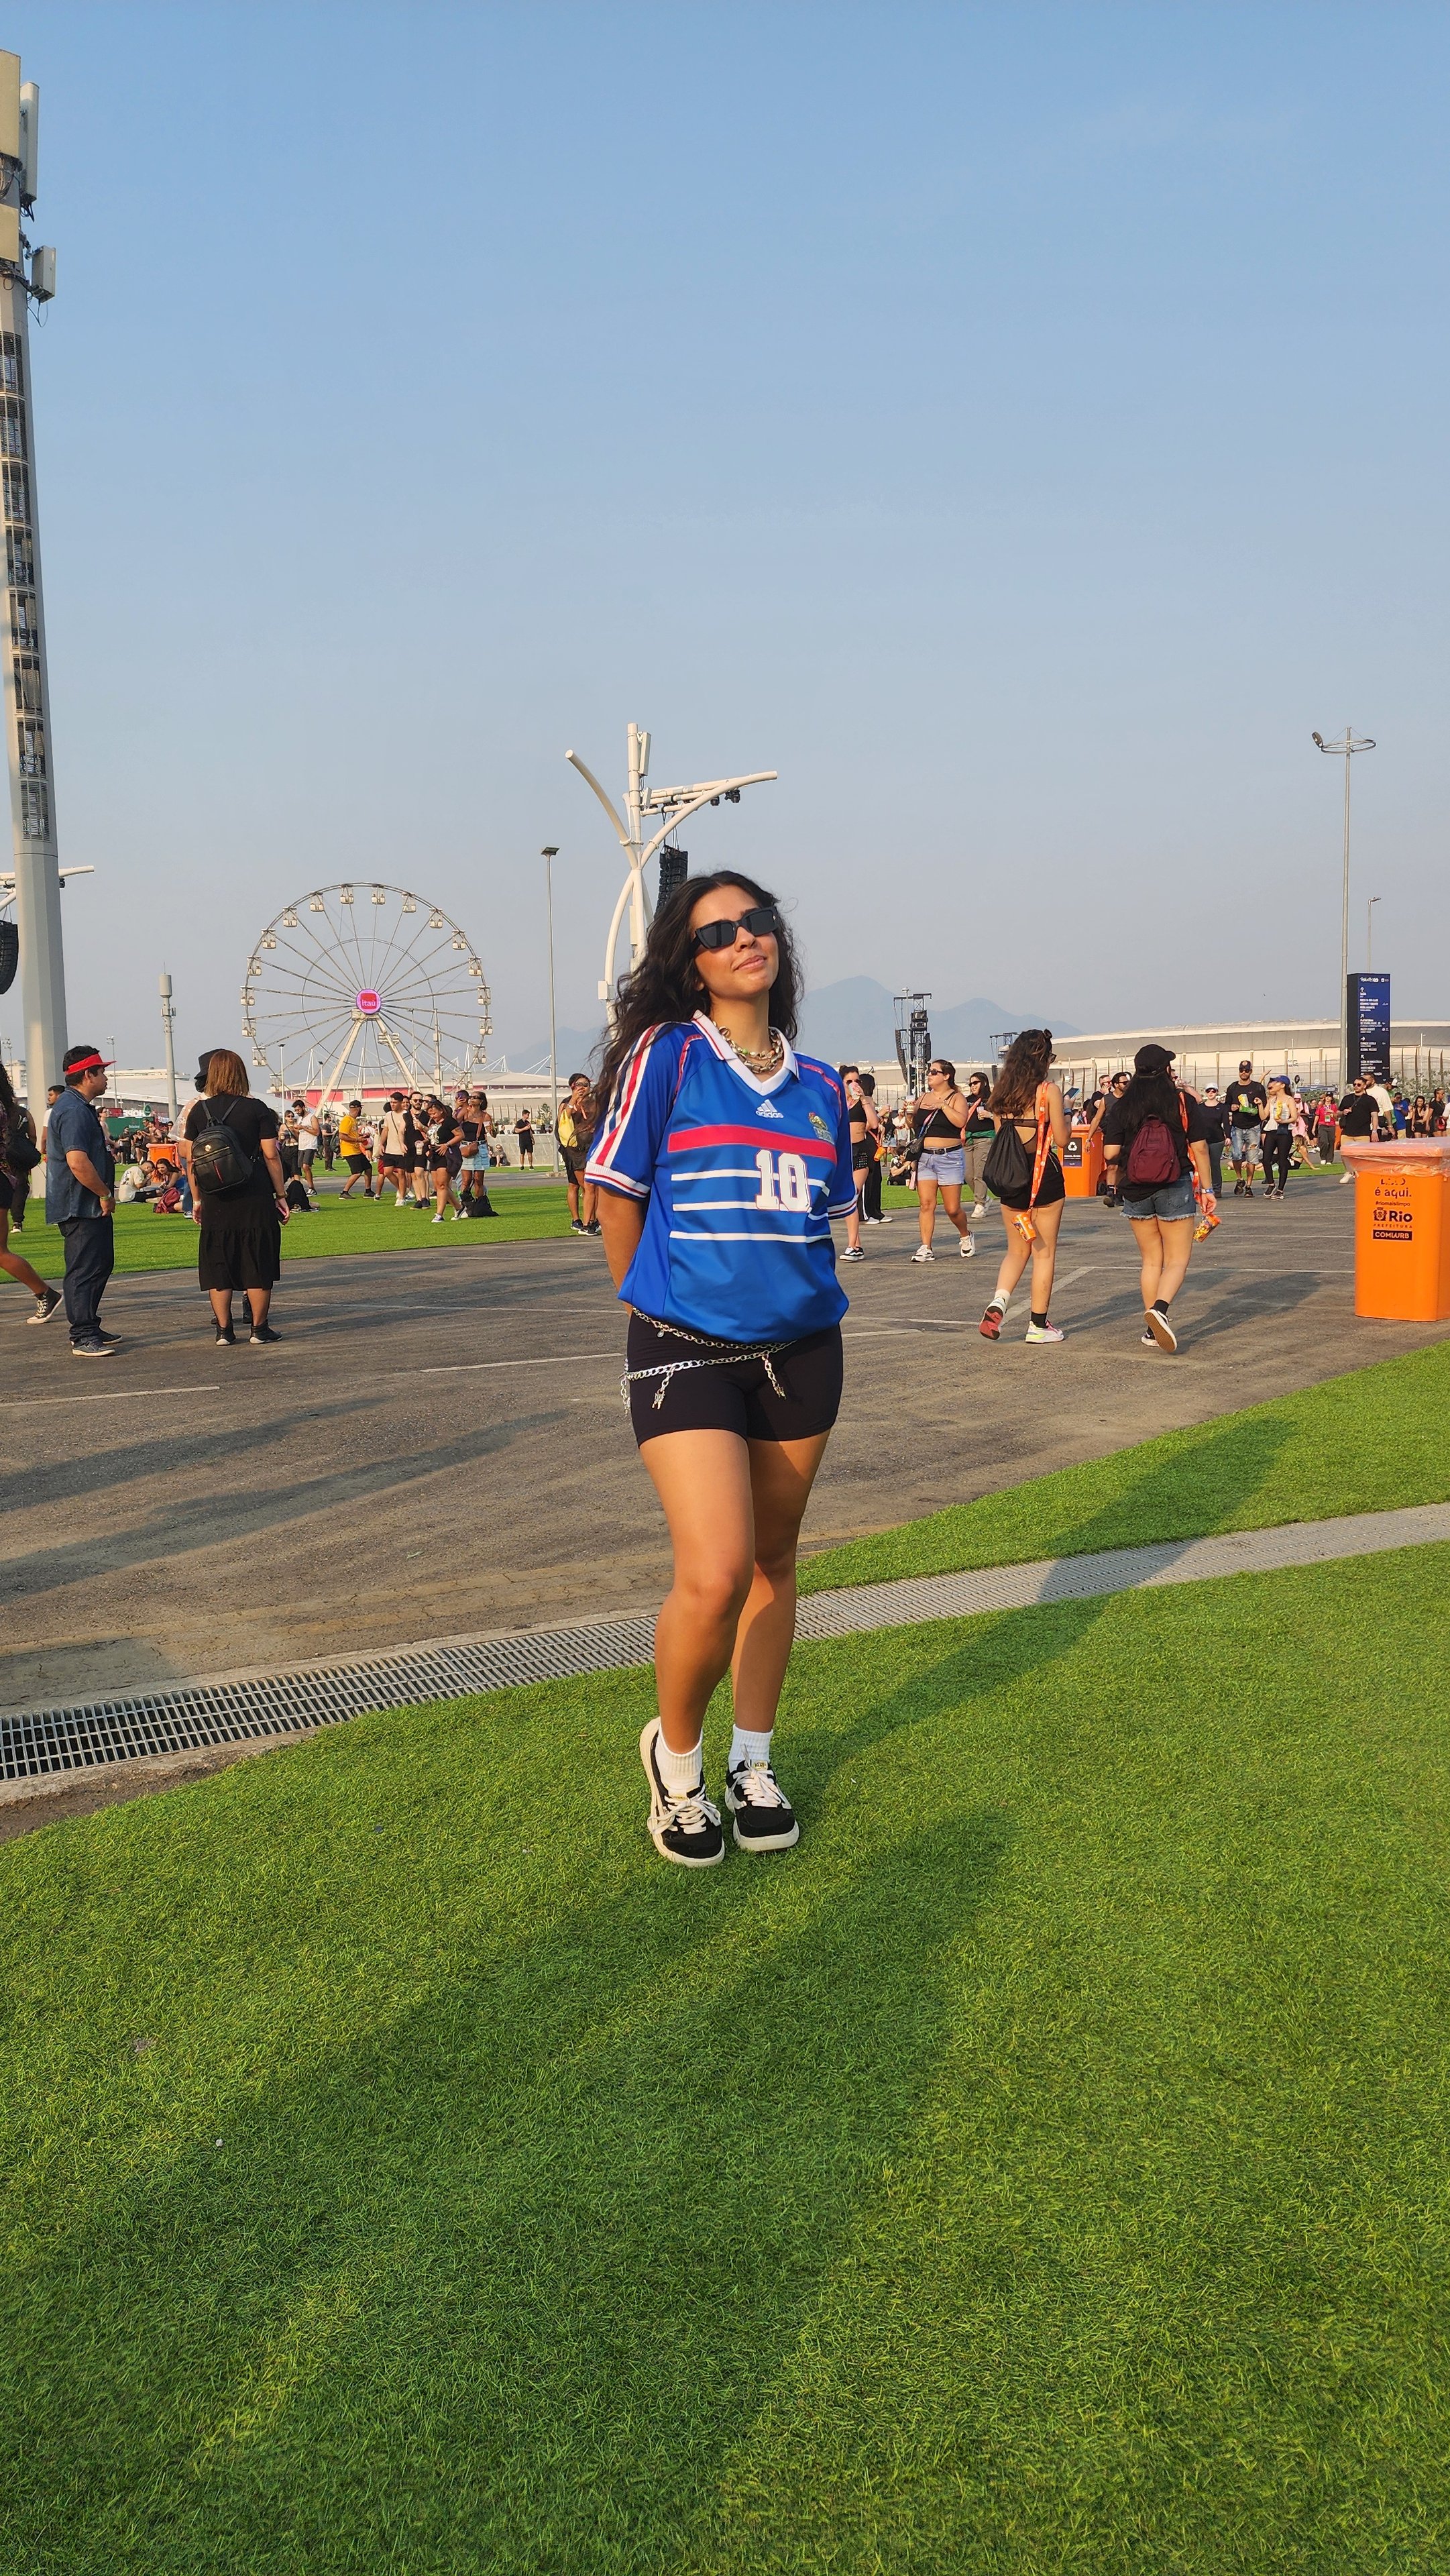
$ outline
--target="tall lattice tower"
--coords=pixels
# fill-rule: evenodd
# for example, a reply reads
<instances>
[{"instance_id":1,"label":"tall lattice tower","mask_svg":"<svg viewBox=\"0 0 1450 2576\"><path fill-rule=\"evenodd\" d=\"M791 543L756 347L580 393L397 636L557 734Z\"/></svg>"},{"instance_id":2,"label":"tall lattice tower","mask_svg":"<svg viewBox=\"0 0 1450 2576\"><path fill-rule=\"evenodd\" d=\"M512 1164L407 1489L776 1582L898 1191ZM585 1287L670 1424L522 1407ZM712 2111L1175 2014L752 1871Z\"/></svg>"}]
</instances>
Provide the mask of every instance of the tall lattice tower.
<instances>
[{"instance_id":1,"label":"tall lattice tower","mask_svg":"<svg viewBox=\"0 0 1450 2576\"><path fill-rule=\"evenodd\" d=\"M19 56L0 50L0 485L3 489L10 650L1 652L20 967L26 1094L33 1113L43 1114L46 1084L57 1079L67 1037L48 686L30 393L29 306L54 295L55 252L31 247L23 228L32 216L36 187L39 94L34 84L21 84Z\"/></svg>"}]
</instances>

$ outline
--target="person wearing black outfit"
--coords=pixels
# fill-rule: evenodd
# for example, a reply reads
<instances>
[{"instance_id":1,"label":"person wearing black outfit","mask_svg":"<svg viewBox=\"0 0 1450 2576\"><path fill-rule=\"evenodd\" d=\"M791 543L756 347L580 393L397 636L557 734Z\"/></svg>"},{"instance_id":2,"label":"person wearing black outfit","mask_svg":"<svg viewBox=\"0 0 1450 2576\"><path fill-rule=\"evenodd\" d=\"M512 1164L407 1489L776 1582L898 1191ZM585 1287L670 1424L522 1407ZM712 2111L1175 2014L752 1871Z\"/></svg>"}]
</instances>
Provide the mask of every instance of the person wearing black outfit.
<instances>
[{"instance_id":1,"label":"person wearing black outfit","mask_svg":"<svg viewBox=\"0 0 1450 2576\"><path fill-rule=\"evenodd\" d=\"M0 1061L0 1269L28 1289L35 1301L35 1312L25 1320L38 1324L48 1321L62 1302L57 1292L48 1286L22 1257L8 1248L9 1227L21 1180L27 1180L36 1158L33 1123L16 1099L5 1065Z\"/></svg>"},{"instance_id":2,"label":"person wearing black outfit","mask_svg":"<svg viewBox=\"0 0 1450 2576\"><path fill-rule=\"evenodd\" d=\"M870 1158L865 1168L861 1191L861 1204L863 1223L884 1227L894 1221L882 1210L882 1154L885 1147L885 1128L875 1101L875 1078L873 1072L865 1071L857 1076L859 1088L869 1105L868 1125L870 1148Z\"/></svg>"},{"instance_id":3,"label":"person wearing black outfit","mask_svg":"<svg viewBox=\"0 0 1450 2576\"><path fill-rule=\"evenodd\" d=\"M1237 1078L1228 1087L1226 1102L1228 1113L1230 1150L1236 1176L1234 1196L1253 1197L1253 1175L1258 1157L1260 1123L1267 1096L1264 1085L1253 1077L1252 1062L1247 1059L1241 1061Z\"/></svg>"},{"instance_id":4,"label":"person wearing black outfit","mask_svg":"<svg viewBox=\"0 0 1450 2576\"><path fill-rule=\"evenodd\" d=\"M1212 1178L1212 1190L1215 1197L1222 1195L1222 1157L1227 1137L1227 1111L1216 1086L1207 1086L1201 1106L1203 1138L1208 1154Z\"/></svg>"},{"instance_id":5,"label":"person wearing black outfit","mask_svg":"<svg viewBox=\"0 0 1450 2576\"><path fill-rule=\"evenodd\" d=\"M1365 1076L1356 1077L1351 1089L1339 1102L1339 1130L1341 1139L1353 1141L1377 1141L1380 1133L1380 1119L1378 1105L1370 1091ZM1352 1169L1347 1169L1340 1186L1348 1186L1354 1178Z\"/></svg>"},{"instance_id":6,"label":"person wearing black outfit","mask_svg":"<svg viewBox=\"0 0 1450 2576\"><path fill-rule=\"evenodd\" d=\"M280 1274L281 1227L288 1217L286 1186L278 1144L279 1119L269 1105L251 1097L243 1059L230 1050L217 1049L201 1060L196 1085L206 1096L192 1107L185 1121L184 1149L193 1189L195 1220L199 1228L198 1277L212 1304L217 1347L236 1346L232 1307L234 1290L243 1291L250 1320L250 1345L267 1347L281 1340L269 1322L271 1292ZM194 1146L204 1130L216 1125L227 1128L252 1164L246 1181L226 1189L198 1188Z\"/></svg>"},{"instance_id":7,"label":"person wearing black outfit","mask_svg":"<svg viewBox=\"0 0 1450 2576\"><path fill-rule=\"evenodd\" d=\"M1282 1199L1285 1195L1293 1142L1296 1104L1284 1077L1271 1078L1261 1126L1262 1165L1268 1199Z\"/></svg>"},{"instance_id":8,"label":"person wearing black outfit","mask_svg":"<svg viewBox=\"0 0 1450 2576\"><path fill-rule=\"evenodd\" d=\"M1197 1215L1193 1173L1206 1188L1209 1170L1201 1104L1179 1086L1170 1073L1174 1052L1153 1042L1136 1051L1132 1081L1105 1114L1102 1130L1106 1162L1115 1179L1120 1201L1132 1222L1139 1252L1144 1315L1143 1343L1172 1353L1179 1345L1168 1311L1189 1265Z\"/></svg>"}]
</instances>

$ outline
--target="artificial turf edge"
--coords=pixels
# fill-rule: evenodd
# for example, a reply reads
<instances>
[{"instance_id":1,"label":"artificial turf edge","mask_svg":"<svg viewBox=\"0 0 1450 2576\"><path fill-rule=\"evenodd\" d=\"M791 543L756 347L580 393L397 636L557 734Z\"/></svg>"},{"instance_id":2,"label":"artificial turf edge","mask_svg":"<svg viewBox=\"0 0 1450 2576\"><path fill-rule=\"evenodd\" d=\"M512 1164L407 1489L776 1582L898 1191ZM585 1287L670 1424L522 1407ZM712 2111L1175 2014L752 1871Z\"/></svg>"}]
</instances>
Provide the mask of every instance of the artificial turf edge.
<instances>
[{"instance_id":1,"label":"artificial turf edge","mask_svg":"<svg viewBox=\"0 0 1450 2576\"><path fill-rule=\"evenodd\" d=\"M1450 1500L1450 1340L1326 1379L1313 1386L1150 1439L806 1557L799 1571L803 1595L895 1579L1045 1559Z\"/></svg>"}]
</instances>

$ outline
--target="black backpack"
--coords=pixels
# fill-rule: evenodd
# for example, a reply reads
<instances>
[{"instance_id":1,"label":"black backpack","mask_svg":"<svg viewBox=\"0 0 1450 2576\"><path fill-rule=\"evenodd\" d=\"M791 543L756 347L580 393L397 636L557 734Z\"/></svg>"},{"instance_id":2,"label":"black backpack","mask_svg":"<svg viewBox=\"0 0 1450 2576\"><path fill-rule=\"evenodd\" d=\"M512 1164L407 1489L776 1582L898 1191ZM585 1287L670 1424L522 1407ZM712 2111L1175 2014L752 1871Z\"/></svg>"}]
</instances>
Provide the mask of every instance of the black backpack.
<instances>
[{"instance_id":1,"label":"black backpack","mask_svg":"<svg viewBox=\"0 0 1450 2576\"><path fill-rule=\"evenodd\" d=\"M1035 1159L1023 1142L1014 1123L1007 1119L998 1129L982 1168L982 1179L988 1190L999 1198L1031 1189Z\"/></svg>"},{"instance_id":2,"label":"black backpack","mask_svg":"<svg viewBox=\"0 0 1450 2576\"><path fill-rule=\"evenodd\" d=\"M8 1127L0 1153L0 1159L18 1178L35 1169L41 1159L22 1112L17 1108Z\"/></svg>"},{"instance_id":3,"label":"black backpack","mask_svg":"<svg viewBox=\"0 0 1450 2576\"><path fill-rule=\"evenodd\" d=\"M229 1101L219 1119L213 1110L211 1121L191 1143L191 1164L193 1187L200 1193L206 1195L243 1188L252 1178L256 1167L255 1160L224 1122L235 1102Z\"/></svg>"}]
</instances>

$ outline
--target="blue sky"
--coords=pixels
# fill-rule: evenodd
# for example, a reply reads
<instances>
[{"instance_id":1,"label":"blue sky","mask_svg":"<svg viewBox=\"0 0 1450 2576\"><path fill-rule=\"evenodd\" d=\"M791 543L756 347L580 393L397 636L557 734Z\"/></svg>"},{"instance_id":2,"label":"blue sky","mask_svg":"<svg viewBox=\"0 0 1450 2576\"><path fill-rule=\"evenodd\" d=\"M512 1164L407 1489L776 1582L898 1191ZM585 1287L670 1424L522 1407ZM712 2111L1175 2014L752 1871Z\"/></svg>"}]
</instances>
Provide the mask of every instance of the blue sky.
<instances>
[{"instance_id":1,"label":"blue sky","mask_svg":"<svg viewBox=\"0 0 1450 2576\"><path fill-rule=\"evenodd\" d=\"M72 1029L157 1060L156 972L175 975L182 1049L235 1038L240 969L259 927L291 896L346 875L412 883L459 915L488 963L500 1036L527 1039L546 1018L539 845L558 842L559 1018L589 1022L617 874L603 817L562 759L571 744L616 783L627 717L651 725L659 780L774 766L781 780L690 828L696 865L739 859L792 896L813 983L864 972L1087 1027L1332 1011L1338 962L1339 771L1308 740L1351 721L1381 746L1356 766L1355 944L1369 893L1399 1010L1450 1011L1445 809L1447 12L1442 6L568 6L15 7L5 37L42 88L41 238L59 244L61 291L35 341L35 389L62 855L98 870L65 894Z\"/></svg>"}]
</instances>

